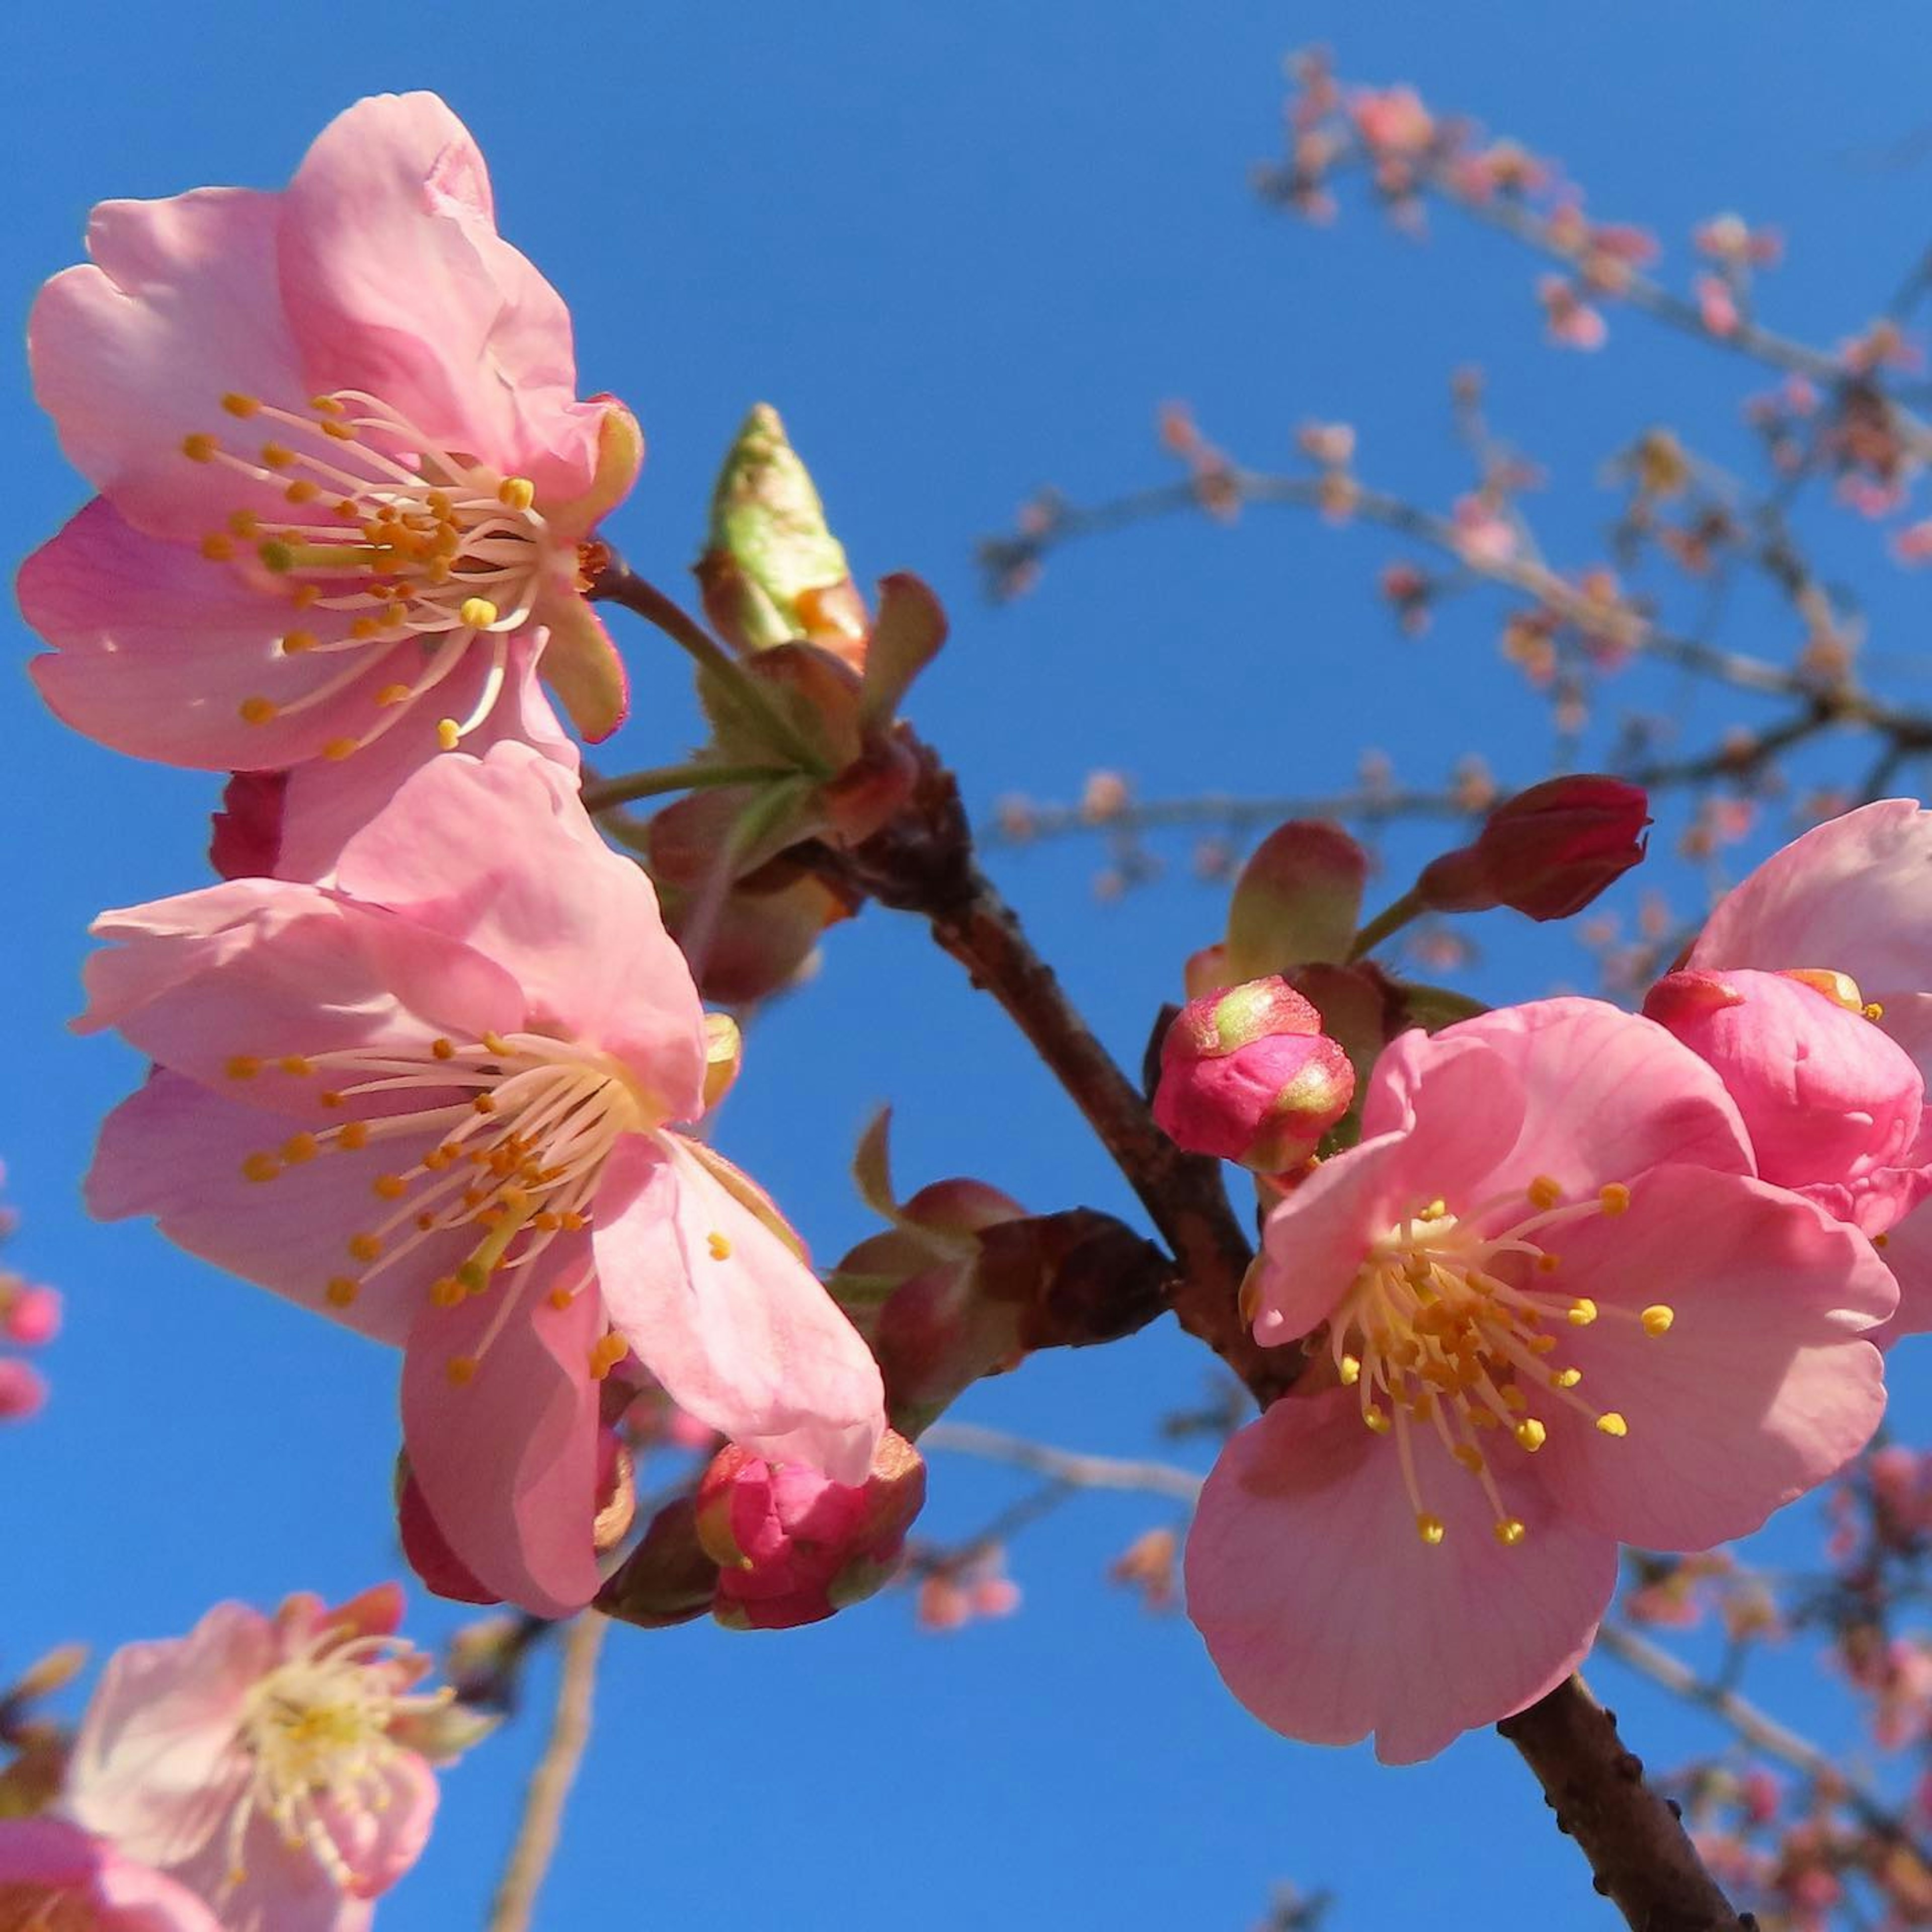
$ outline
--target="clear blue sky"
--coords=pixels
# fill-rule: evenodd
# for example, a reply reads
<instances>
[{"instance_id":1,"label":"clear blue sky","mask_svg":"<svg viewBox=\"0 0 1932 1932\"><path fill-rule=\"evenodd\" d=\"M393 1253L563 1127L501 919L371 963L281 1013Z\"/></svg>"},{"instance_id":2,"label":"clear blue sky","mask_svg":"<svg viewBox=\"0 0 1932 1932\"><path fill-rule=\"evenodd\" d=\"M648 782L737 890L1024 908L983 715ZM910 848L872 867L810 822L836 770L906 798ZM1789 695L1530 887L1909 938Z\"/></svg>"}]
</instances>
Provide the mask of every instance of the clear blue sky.
<instances>
[{"instance_id":1,"label":"clear blue sky","mask_svg":"<svg viewBox=\"0 0 1932 1932\"><path fill-rule=\"evenodd\" d=\"M1360 212L1322 233L1259 210L1244 177L1274 146L1283 50L1323 38L1353 76L1405 79L1564 159L1603 214L1654 224L1683 272L1689 224L1728 207L1786 228L1792 256L1767 296L1780 323L1828 341L1862 321L1922 246L1928 161L1880 170L1867 156L1924 126L1925 14L1910 1L1441 5L1435 0L1177 8L1142 0L680 8L595 0L559 14L484 4L315 20L215 0L196 6L12 7L0 24L10 206L0 255L16 319L40 278L75 258L89 204L220 181L278 186L328 117L364 92L433 86L470 122L490 158L503 224L573 303L585 387L621 392L644 419L652 456L612 534L646 572L674 586L694 552L710 471L748 404L776 402L813 464L861 572L916 568L951 604L956 637L915 705L982 807L1008 790L1065 796L1097 764L1128 769L1148 793L1342 785L1369 744L1426 779L1470 748L1525 779L1547 766L1542 715L1500 683L1491 623L1472 610L1417 647L1397 643L1369 590L1384 547L1300 521L1177 525L1067 554L1017 608L980 604L970 544L1043 480L1091 494L1165 475L1150 434L1156 404L1188 395L1214 433L1268 461L1309 416L1354 421L1369 476L1442 502L1465 483L1442 407L1450 370L1486 362L1496 418L1555 470L1545 528L1559 557L1592 556L1599 461L1646 421L1676 417L1743 460L1734 410L1749 372L1614 317L1612 349L1588 361L1544 347L1528 262L1447 224L1420 253ZM1339 1888L1338 1927L1610 1922L1510 1751L1486 1734L1410 1772L1282 1744L1229 1702L1184 1623L1152 1620L1096 1578L1158 1505L1100 1498L1059 1516L1015 1552L1023 1613L943 1640L914 1634L903 1597L790 1637L614 1632L590 1763L539 1922L713 1927L1245 1927L1276 1878ZM96 1122L140 1071L117 1046L68 1037L85 925L96 910L201 883L209 781L124 763L62 733L16 674L6 700L8 1077L0 1085L0 1150L26 1222L16 1258L70 1298L48 1414L0 1443L0 1658L181 1630L214 1598L350 1590L398 1568L384 1508L394 1441L393 1360L172 1252L146 1226L91 1227L75 1199ZM836 934L821 981L757 1027L724 1144L776 1190L827 1261L866 1228L842 1162L872 1105L897 1103L902 1179L974 1172L1040 1208L1126 1203L1063 1101L917 930L874 912ZM1126 1055L1220 914L1210 892L1176 881L1101 910L1086 891L1097 854L1072 848L1000 856L1000 874L1106 1035ZM1165 1329L1094 1358L1042 1360L968 1400L964 1414L1096 1450L1147 1450L1156 1414L1195 1401L1210 1365ZM430 1853L381 1912L386 1932L478 1924L541 1725L532 1718L453 1775ZM16 370L0 393L14 554L35 543L81 500ZM675 757L691 730L680 663L633 630L636 763ZM1924 599L1852 530L1829 550L1898 652L1916 650ZM1574 953L1492 927L1483 988L1522 997L1580 968ZM1710 1740L1605 1664L1600 1675L1653 1763ZM936 1471L932 1526L965 1532L1012 1492L997 1474L947 1461ZM1792 1707L1835 1742L1840 1720L1814 1690Z\"/></svg>"}]
</instances>

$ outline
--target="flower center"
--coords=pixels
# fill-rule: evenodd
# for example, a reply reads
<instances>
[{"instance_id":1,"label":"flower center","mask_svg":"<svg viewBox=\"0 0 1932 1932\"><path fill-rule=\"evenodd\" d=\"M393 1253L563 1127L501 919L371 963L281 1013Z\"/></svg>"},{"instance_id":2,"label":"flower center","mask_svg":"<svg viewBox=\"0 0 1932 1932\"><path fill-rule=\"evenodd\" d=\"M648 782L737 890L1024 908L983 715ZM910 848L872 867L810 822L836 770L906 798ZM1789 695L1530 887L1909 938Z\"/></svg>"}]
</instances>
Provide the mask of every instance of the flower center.
<instances>
[{"instance_id":1,"label":"flower center","mask_svg":"<svg viewBox=\"0 0 1932 1932\"><path fill-rule=\"evenodd\" d=\"M342 668L299 698L284 701L250 695L238 707L243 721L258 725L316 707L362 680L378 661L394 658L397 676L370 690L370 718L362 731L329 740L323 755L342 759L373 741L453 672L475 639L488 637L491 661L482 693L468 718L439 720L440 741L450 749L489 716L504 682L508 636L527 623L558 542L550 535L528 478L500 476L431 440L368 393L346 390L313 398L308 414L284 410L238 392L224 396L221 406L234 418L272 425L271 435L248 453L230 450L212 433L193 433L181 445L189 460L222 466L259 487L200 548L212 562L233 563L256 586L288 599L292 621L277 645L278 655L337 656ZM278 496L280 513L264 508Z\"/></svg>"},{"instance_id":2,"label":"flower center","mask_svg":"<svg viewBox=\"0 0 1932 1932\"><path fill-rule=\"evenodd\" d=\"M1393 1438L1421 1540L1439 1546L1446 1532L1442 1518L1428 1508L1414 1450L1417 1434L1428 1430L1454 1462L1480 1483L1492 1510L1496 1540L1507 1548L1524 1540L1526 1526L1505 1507L1490 1467L1490 1453L1508 1447L1534 1455L1567 1411L1588 1420L1605 1437L1624 1438L1628 1425L1619 1412L1599 1409L1576 1393L1582 1372L1556 1360L1564 1334L1603 1319L1636 1322L1653 1338L1668 1333L1675 1313L1661 1303L1636 1312L1528 1284L1557 1272L1561 1258L1544 1244L1551 1232L1580 1219L1625 1212L1630 1190L1613 1183L1588 1200L1562 1207L1558 1184L1539 1176L1526 1191L1533 1212L1495 1234L1478 1231L1516 1196L1483 1204L1460 1219L1439 1199L1412 1211L1372 1244L1323 1341L1341 1384L1358 1390L1363 1423L1376 1434Z\"/></svg>"},{"instance_id":3,"label":"flower center","mask_svg":"<svg viewBox=\"0 0 1932 1932\"><path fill-rule=\"evenodd\" d=\"M320 1082L316 1101L330 1112L361 1103L380 1108L250 1154L242 1164L244 1178L262 1184L332 1151L358 1151L380 1141L398 1142L397 1163L373 1179L376 1213L344 1241L352 1269L328 1279L326 1298L338 1308L352 1305L364 1286L435 1238L457 1230L475 1234L474 1246L452 1270L431 1281L430 1299L446 1308L488 1292L497 1274L528 1268L560 1235L589 1227L604 1163L620 1137L660 1127L669 1113L616 1058L586 1046L532 1033L486 1034L473 1043L438 1038L422 1049L357 1049L272 1058L238 1054L226 1064L229 1079L244 1083L270 1072ZM549 1290L553 1306L566 1308L590 1280L595 1264L588 1262ZM620 1339L607 1334L592 1351L592 1373L606 1375L626 1351ZM455 1357L448 1365L452 1381L468 1382L481 1357Z\"/></svg>"},{"instance_id":4,"label":"flower center","mask_svg":"<svg viewBox=\"0 0 1932 1932\"><path fill-rule=\"evenodd\" d=\"M447 1686L429 1694L412 1694L404 1688L422 1674L422 1659L406 1640L386 1635L358 1636L338 1629L322 1630L297 1654L262 1678L248 1692L239 1724L239 1741L253 1762L250 1786L230 1827L230 1887L246 1876L240 1857L248 1823L256 1811L268 1817L292 1850L306 1846L338 1885L346 1886L352 1876L338 1843L337 1832L383 1808L390 1800L386 1774L400 1750L388 1732L399 1718L440 1708L454 1694Z\"/></svg>"}]
</instances>

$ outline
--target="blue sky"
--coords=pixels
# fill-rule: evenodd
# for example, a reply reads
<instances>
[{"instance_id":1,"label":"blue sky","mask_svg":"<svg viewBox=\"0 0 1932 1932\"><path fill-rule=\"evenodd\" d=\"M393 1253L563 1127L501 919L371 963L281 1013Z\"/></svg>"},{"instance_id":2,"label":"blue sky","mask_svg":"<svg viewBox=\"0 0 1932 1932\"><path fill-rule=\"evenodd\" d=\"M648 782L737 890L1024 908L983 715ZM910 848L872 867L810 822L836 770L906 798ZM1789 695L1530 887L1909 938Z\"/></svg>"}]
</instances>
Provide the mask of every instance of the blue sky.
<instances>
[{"instance_id":1,"label":"blue sky","mask_svg":"<svg viewBox=\"0 0 1932 1932\"><path fill-rule=\"evenodd\" d=\"M1008 790L1065 797L1098 765L1127 770L1145 793L1340 788L1370 745L1424 781L1472 748L1526 781L1548 768L1548 724L1495 664L1493 607L1454 614L1421 646L1396 640L1370 590L1387 545L1304 521L1180 522L1064 555L1030 601L994 610L979 599L970 545L1046 480L1084 496L1162 478L1154 409L1184 394L1214 435L1266 463L1314 416L1358 424L1365 476L1442 503L1467 482L1443 404L1450 370L1483 361L1496 417L1553 472L1538 516L1558 559L1594 556L1602 459L1648 421L1676 420L1739 463L1748 370L1618 317L1600 358L1545 348L1527 261L1447 221L1420 250L1359 208L1321 232L1262 210L1244 183L1274 141L1283 50L1327 39L1351 76L1406 80L1564 159L1600 213L1654 226L1682 275L1690 224L1729 207L1785 228L1791 253L1766 302L1792 333L1830 342L1868 317L1922 247L1927 161L1874 164L1924 126L1923 12L1908 0L1552 8L1519 1L1162 7L1143 0L677 8L591 0L552 26L527 8L398 10L327 27L218 3L5 10L10 205L0 253L16 319L40 279L75 258L89 204L220 182L279 185L323 123L362 92L433 86L470 122L490 158L502 224L573 303L585 388L620 392L644 419L651 459L610 534L646 574L674 586L696 550L711 470L749 403L776 403L814 469L861 574L917 568L952 607L956 636L914 704L982 811ZM614 1632L590 1760L539 1923L567 1928L602 1914L698 1932L780 1912L793 1925L1244 1927L1278 1878L1340 1891L1337 1926L1377 1927L1424 1903L1433 1924L1610 1922L1508 1748L1485 1734L1408 1773L1281 1743L1228 1702L1185 1624L1149 1618L1098 1576L1160 1504L1099 1498L1058 1516L1016 1550L1022 1613L944 1639L914 1634L902 1596L786 1638ZM383 1508L394 1440L393 1361L171 1251L147 1227L89 1226L75 1195L98 1118L140 1074L118 1046L69 1037L85 926L95 911L200 884L210 780L128 764L62 731L16 674L6 700L10 836L0 850L10 1054L0 1119L21 1264L70 1296L47 1415L0 1443L0 1658L179 1630L217 1598L350 1590L398 1568ZM873 911L836 934L820 981L758 1024L722 1142L778 1193L826 1259L867 1230L843 1160L873 1106L895 1102L902 1180L974 1172L1040 1208L1128 1204L1063 1100L917 929ZM998 856L1000 878L1107 1039L1128 1057L1221 909L1183 876L1103 909L1088 890L1099 854L1071 846ZM962 1413L1081 1448L1145 1452L1158 1414L1197 1401L1210 1365L1165 1328L1094 1358L1042 1360L970 1397ZM424 1864L382 1908L388 1932L478 1924L541 1725L529 1719L457 1773ZM0 394L15 553L35 544L82 500L16 369ZM1867 530L1830 532L1824 564L1858 585L1904 692L1923 693L1922 589L1889 572ZM693 729L680 661L634 628L634 763L675 758ZM1583 970L1574 950L1492 924L1480 989L1520 998ZM1014 1492L1000 1474L947 1460L936 1469L931 1527L965 1533ZM1652 1762L1690 1754L1712 1735L1600 1666ZM1790 1708L1838 1744L1843 1715L1798 1671ZM1901 1429L1927 1388L1904 1364Z\"/></svg>"}]
</instances>

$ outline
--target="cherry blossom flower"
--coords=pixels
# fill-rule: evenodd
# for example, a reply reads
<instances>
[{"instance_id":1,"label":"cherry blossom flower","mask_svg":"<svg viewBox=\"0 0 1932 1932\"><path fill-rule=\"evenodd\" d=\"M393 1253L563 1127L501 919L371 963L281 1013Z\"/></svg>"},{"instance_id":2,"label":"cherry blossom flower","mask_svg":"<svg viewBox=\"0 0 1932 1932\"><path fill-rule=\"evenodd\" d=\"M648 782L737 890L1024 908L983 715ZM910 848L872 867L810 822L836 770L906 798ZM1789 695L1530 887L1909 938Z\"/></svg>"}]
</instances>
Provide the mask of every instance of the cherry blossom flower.
<instances>
[{"instance_id":1,"label":"cherry blossom flower","mask_svg":"<svg viewBox=\"0 0 1932 1932\"><path fill-rule=\"evenodd\" d=\"M635 478L642 444L630 413L610 398L576 400L570 320L558 294L496 230L487 170L472 137L436 96L422 93L363 100L323 130L284 193L208 188L160 201L103 202L89 220L89 262L57 274L40 294L28 326L34 382L69 457L100 494L21 571L22 608L53 650L32 667L44 698L68 724L119 750L172 764L234 771L293 769L290 818L320 820L283 853L284 876L320 876L343 838L438 746L523 739L574 770L577 758L534 682L538 663L589 736L606 734L623 715L622 668L583 590L582 544Z\"/></svg>"},{"instance_id":2,"label":"cherry blossom flower","mask_svg":"<svg viewBox=\"0 0 1932 1932\"><path fill-rule=\"evenodd\" d=\"M186 1637L127 1645L109 1660L76 1736L64 1805L74 1820L128 1856L158 1868L209 1903L226 1932L361 1932L371 1921L371 1900L410 1869L425 1844L439 1793L429 1757L445 1756L433 1718L453 1694L417 1690L430 1660L396 1634L404 1604L400 1588L386 1584L333 1610L310 1594L290 1597L272 1618L238 1602L216 1605Z\"/></svg>"},{"instance_id":3,"label":"cherry blossom flower","mask_svg":"<svg viewBox=\"0 0 1932 1932\"><path fill-rule=\"evenodd\" d=\"M1922 1076L1932 1072L1932 814L1909 798L1868 804L1812 829L1768 859L1718 904L1685 962L1689 968L1713 973L1744 968L1830 976L1912 1058ZM1932 1330L1932 1205L1921 1205L1886 1233L1884 1258L1898 1280L1901 1305L1887 1336Z\"/></svg>"},{"instance_id":4,"label":"cherry blossom flower","mask_svg":"<svg viewBox=\"0 0 1932 1932\"><path fill-rule=\"evenodd\" d=\"M56 1818L35 1816L0 1819L0 1925L28 1932L224 1932L203 1901L165 1874L142 1864L112 1846Z\"/></svg>"},{"instance_id":5,"label":"cherry blossom flower","mask_svg":"<svg viewBox=\"0 0 1932 1932\"><path fill-rule=\"evenodd\" d=\"M54 1339L60 1328L63 1310L62 1298L55 1288L31 1282L9 1268L0 1264L0 1345L21 1349L37 1349ZM45 1378L33 1363L10 1354L0 1355L0 1423L28 1420L44 1406L48 1394ZM0 1244L4 1244L14 1231L16 1220L11 1210L0 1206ZM4 1169L0 1167L0 1182L4 1182Z\"/></svg>"},{"instance_id":6,"label":"cherry blossom flower","mask_svg":"<svg viewBox=\"0 0 1932 1932\"><path fill-rule=\"evenodd\" d=\"M1186 1552L1189 1610L1229 1688L1264 1722L1298 1738L1341 1744L1376 1732L1378 1756L1394 1762L1428 1756L1465 1729L1518 1711L1560 1682L1584 1654L1616 1586L1619 1541L1663 1550L1700 1550L1748 1532L1856 1454L1882 1413L1880 1356L1862 1334L1892 1312L1896 1289L1864 1238L1805 1200L1756 1179L1742 1122L1714 1073L1657 1025L1592 1001L1561 999L1490 1014L1389 1046L1367 1082L1360 1144L1328 1161L1271 1210L1247 1299L1258 1341L1308 1348L1309 1366L1292 1391L1231 1440L1207 1481Z\"/></svg>"},{"instance_id":7,"label":"cherry blossom flower","mask_svg":"<svg viewBox=\"0 0 1932 1932\"><path fill-rule=\"evenodd\" d=\"M542 1614L563 1614L593 1594L600 1384L632 1348L680 1408L760 1454L862 1481L884 1422L879 1376L868 1352L808 1267L776 1209L734 1168L668 1124L698 1119L736 1060L736 1028L708 1023L643 872L603 845L566 773L526 746L500 745L482 760L454 753L425 765L341 854L338 887L246 879L102 917L94 930L112 944L89 963L87 1030L116 1026L158 1069L106 1121L87 1190L92 1209L106 1217L150 1213L187 1250L404 1351L402 1418L411 1469L436 1526L467 1570L494 1594Z\"/></svg>"}]
</instances>

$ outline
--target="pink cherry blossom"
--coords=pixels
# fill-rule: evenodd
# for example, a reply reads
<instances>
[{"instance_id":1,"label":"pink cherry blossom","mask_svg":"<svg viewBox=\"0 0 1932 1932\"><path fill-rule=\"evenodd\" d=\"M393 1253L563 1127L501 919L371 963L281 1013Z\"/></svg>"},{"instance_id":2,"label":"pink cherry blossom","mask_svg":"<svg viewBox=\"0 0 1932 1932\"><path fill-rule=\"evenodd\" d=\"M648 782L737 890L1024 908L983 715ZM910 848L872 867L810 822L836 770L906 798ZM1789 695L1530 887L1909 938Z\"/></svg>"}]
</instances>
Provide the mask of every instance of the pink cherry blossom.
<instances>
[{"instance_id":1,"label":"pink cherry blossom","mask_svg":"<svg viewBox=\"0 0 1932 1932\"><path fill-rule=\"evenodd\" d=\"M1258 1340L1312 1349L1295 1388L1230 1441L1205 1485L1186 1556L1190 1611L1229 1688L1264 1722L1298 1738L1342 1744L1373 1732L1385 1761L1424 1758L1466 1729L1515 1712L1558 1683L1586 1652L1616 1583L1618 1543L1696 1550L1746 1533L1856 1454L1882 1414L1880 1356L1862 1334L1892 1312L1896 1289L1865 1239L1804 1199L1756 1179L1742 1121L1714 1072L1653 1023L1591 1001L1562 999L1498 1012L1392 1044L1367 1082L1360 1144L1325 1162L1270 1211L1250 1295Z\"/></svg>"},{"instance_id":2,"label":"pink cherry blossom","mask_svg":"<svg viewBox=\"0 0 1932 1932\"><path fill-rule=\"evenodd\" d=\"M89 962L88 1030L114 1026L158 1064L150 1081L108 1119L87 1188L93 1211L107 1217L146 1213L189 1250L404 1351L402 1410L409 1463L430 1516L463 1567L490 1592L544 1615L565 1614L594 1594L598 1412L602 1381L632 1349L681 1408L759 1454L862 1480L884 1424L878 1371L766 1197L725 1161L668 1125L698 1120L736 1029L712 1030L642 870L602 844L566 773L528 747L504 744L481 760L454 753L425 765L340 854L335 888L251 878L103 916L94 929L112 945Z\"/></svg>"},{"instance_id":3,"label":"pink cherry blossom","mask_svg":"<svg viewBox=\"0 0 1932 1932\"><path fill-rule=\"evenodd\" d=\"M209 188L160 201L101 203L88 224L89 262L57 274L40 294L28 325L34 383L69 457L100 494L23 566L18 590L28 620L55 648L32 668L46 700L68 723L119 750L180 765L250 771L294 769L290 816L317 811L334 845L438 746L522 737L574 770L576 757L533 684L537 663L591 736L614 729L624 710L622 666L581 591L580 546L634 479L642 446L631 415L610 398L578 401L569 316L556 292L496 230L488 176L474 140L436 96L421 93L363 100L326 128L283 193ZM333 854L296 846L289 863L317 874Z\"/></svg>"},{"instance_id":4,"label":"pink cherry blossom","mask_svg":"<svg viewBox=\"0 0 1932 1932\"><path fill-rule=\"evenodd\" d=\"M110 1659L76 1733L64 1802L73 1820L206 1900L226 1932L363 1932L376 1898L413 1865L427 1839L439 1792L423 1742L434 1734L425 1721L452 1694L416 1690L430 1661L395 1633L404 1604L400 1588L388 1584L333 1610L312 1594L290 1597L272 1618L237 1602L216 1605L186 1637L127 1645Z\"/></svg>"},{"instance_id":5,"label":"pink cherry blossom","mask_svg":"<svg viewBox=\"0 0 1932 1932\"><path fill-rule=\"evenodd\" d=\"M1932 1072L1932 815L1912 799L1892 799L1863 806L1814 828L1774 854L1719 902L1684 963L1696 970L1801 970L1846 975L1883 1030L1912 1056L1923 1076ZM1884 1258L1899 1281L1901 1306L1887 1336L1932 1330L1932 1205L1921 1206L1886 1234Z\"/></svg>"},{"instance_id":6,"label":"pink cherry blossom","mask_svg":"<svg viewBox=\"0 0 1932 1932\"><path fill-rule=\"evenodd\" d=\"M113 1846L56 1818L39 1816L0 1820L0 1925L44 1932L224 1932L203 1901L165 1874L137 1862Z\"/></svg>"}]
</instances>

